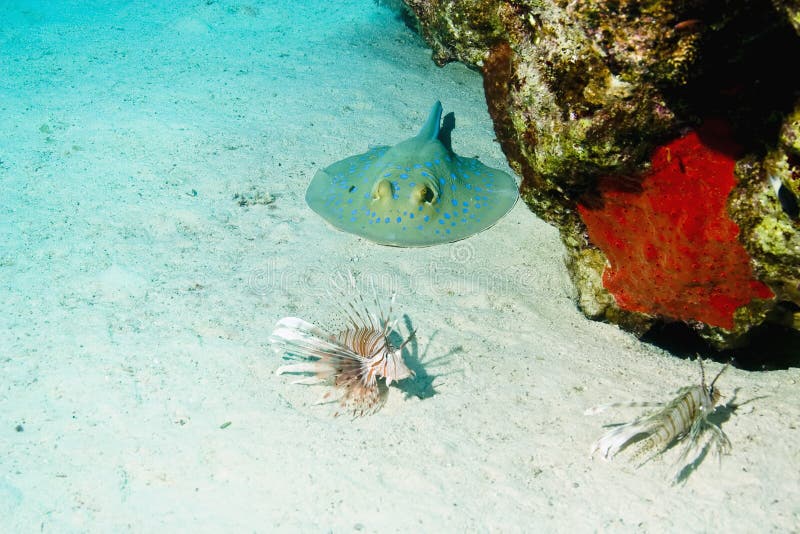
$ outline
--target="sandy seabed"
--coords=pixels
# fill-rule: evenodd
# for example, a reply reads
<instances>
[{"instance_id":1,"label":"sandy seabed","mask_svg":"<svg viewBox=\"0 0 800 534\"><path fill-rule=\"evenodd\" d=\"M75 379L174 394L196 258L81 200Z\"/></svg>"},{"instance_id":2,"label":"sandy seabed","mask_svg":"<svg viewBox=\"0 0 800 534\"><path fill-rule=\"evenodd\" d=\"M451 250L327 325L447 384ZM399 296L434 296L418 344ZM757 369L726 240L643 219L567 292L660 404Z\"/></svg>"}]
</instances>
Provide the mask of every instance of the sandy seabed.
<instances>
[{"instance_id":1,"label":"sandy seabed","mask_svg":"<svg viewBox=\"0 0 800 534\"><path fill-rule=\"evenodd\" d=\"M317 168L379 144L393 144L416 133L436 98L457 116L452 145L458 153L507 170L483 101L480 75L456 64L437 69L422 41L387 11L367 0L327 2L131 1L5 2L0 27L0 512L5 532L238 532L307 531L426 532L665 531L786 532L800 529L800 369L754 373L729 368L717 385L739 407L720 419L734 449L719 464L709 456L682 484L671 484L678 448L639 468L621 457L610 463L588 455L607 424L632 420L641 411L632 409L586 417L583 410L600 402L668 400L675 389L698 382L698 365L641 342L615 327L587 320L576 310L557 231L536 218L521 202L496 226L463 242L421 249L386 248L331 229L305 205L304 190ZM314 404L325 391L273 374L282 361L267 342L276 319L292 314L325 326L341 319L328 289L332 275L345 273L398 290L399 336L418 329L408 356L418 379L391 386L384 409L367 418L332 417L331 406Z\"/></svg>"}]
</instances>

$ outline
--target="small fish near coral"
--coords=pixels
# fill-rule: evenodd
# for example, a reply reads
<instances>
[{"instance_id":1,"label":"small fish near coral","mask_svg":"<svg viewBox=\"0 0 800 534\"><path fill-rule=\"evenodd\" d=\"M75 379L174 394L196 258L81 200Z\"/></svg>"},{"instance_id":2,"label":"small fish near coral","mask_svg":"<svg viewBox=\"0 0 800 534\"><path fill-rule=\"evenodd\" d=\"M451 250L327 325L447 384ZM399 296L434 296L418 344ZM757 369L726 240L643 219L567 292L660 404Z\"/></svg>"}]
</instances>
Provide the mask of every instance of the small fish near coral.
<instances>
[{"instance_id":1,"label":"small fish near coral","mask_svg":"<svg viewBox=\"0 0 800 534\"><path fill-rule=\"evenodd\" d=\"M604 435L592 445L591 456L598 451L607 459L612 459L616 454L630 446L634 447L633 458L640 458L645 454L650 454L637 467L662 454L668 449L679 442L684 442L684 447L678 461L684 463L692 451L699 452L688 465L698 464L712 446L719 459L724 454L730 453L732 446L727 436L722 429L707 418L716 410L718 403L722 396L719 390L715 388L716 381L729 365L722 368L709 385L706 384L705 375L702 359L698 358L701 371L701 384L682 388L676 392L676 396L669 402L663 403L642 402L638 403L615 403L597 406L586 410L585 415L594 415L610 408L625 407L650 407L659 408L656 412L642 416L632 422L618 426ZM687 472L685 466L676 476L676 481L680 480ZM708 434L708 439L702 440L704 434Z\"/></svg>"},{"instance_id":2,"label":"small fish near coral","mask_svg":"<svg viewBox=\"0 0 800 534\"><path fill-rule=\"evenodd\" d=\"M397 348L390 345L389 336L396 326L398 320L390 321L395 295L391 298L388 312L384 313L376 297L373 302L378 309L378 314L370 312L360 295L357 300L362 312L351 301L343 309L346 320L346 327L336 334L331 334L316 326L297 317L286 317L278 321L270 337L270 341L276 353L300 362L279 367L275 374L296 373L314 375L295 380L293 384L325 384L334 388L321 399L325 402L332 394L337 395L341 407L358 417L376 412L385 400L388 387L392 383L415 375L404 362L401 351L414 336L414 331Z\"/></svg>"},{"instance_id":3,"label":"small fish near coral","mask_svg":"<svg viewBox=\"0 0 800 534\"><path fill-rule=\"evenodd\" d=\"M332 164L316 173L306 192L306 201L309 207L336 228L365 238L379 244L402 247L422 247L461 240L491 227L513 207L518 197L517 185L513 177L503 171L485 166L477 159L458 156L441 140L442 105L437 100L418 135L392 147L381 146Z\"/></svg>"}]
</instances>

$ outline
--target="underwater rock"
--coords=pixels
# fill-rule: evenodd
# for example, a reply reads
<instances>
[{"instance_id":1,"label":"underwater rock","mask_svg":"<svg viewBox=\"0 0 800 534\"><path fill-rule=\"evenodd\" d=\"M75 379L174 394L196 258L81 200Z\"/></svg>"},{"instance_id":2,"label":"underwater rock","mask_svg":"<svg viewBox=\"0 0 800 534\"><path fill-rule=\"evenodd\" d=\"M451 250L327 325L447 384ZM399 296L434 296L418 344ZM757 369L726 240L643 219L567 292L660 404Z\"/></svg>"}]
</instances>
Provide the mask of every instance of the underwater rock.
<instances>
[{"instance_id":1,"label":"underwater rock","mask_svg":"<svg viewBox=\"0 0 800 534\"><path fill-rule=\"evenodd\" d=\"M487 103L499 142L511 166L522 178L520 196L538 216L559 228L568 253L567 267L578 290L578 305L590 317L614 322L640 335L658 321L684 321L718 349L738 345L753 328L768 320L797 328L800 306L798 224L794 212L800 188L797 97L800 86L796 69L769 67L763 59L778 50L788 58L800 52L796 2L709 3L697 1L587 2L484 0L407 0L438 65L457 60L482 72Z\"/></svg>"},{"instance_id":2,"label":"underwater rock","mask_svg":"<svg viewBox=\"0 0 800 534\"><path fill-rule=\"evenodd\" d=\"M728 209L742 231L740 239L750 255L758 278L768 284L775 294L776 307L772 312L772 321L800 331L800 214L797 207L800 196L800 100L793 112L786 118L781 128L777 146L762 159L753 157L741 160L737 166L738 183L731 195Z\"/></svg>"},{"instance_id":3,"label":"underwater rock","mask_svg":"<svg viewBox=\"0 0 800 534\"><path fill-rule=\"evenodd\" d=\"M777 9L784 12L788 20L792 25L796 31L800 34L800 1L796 0L772 0L776 8Z\"/></svg>"}]
</instances>

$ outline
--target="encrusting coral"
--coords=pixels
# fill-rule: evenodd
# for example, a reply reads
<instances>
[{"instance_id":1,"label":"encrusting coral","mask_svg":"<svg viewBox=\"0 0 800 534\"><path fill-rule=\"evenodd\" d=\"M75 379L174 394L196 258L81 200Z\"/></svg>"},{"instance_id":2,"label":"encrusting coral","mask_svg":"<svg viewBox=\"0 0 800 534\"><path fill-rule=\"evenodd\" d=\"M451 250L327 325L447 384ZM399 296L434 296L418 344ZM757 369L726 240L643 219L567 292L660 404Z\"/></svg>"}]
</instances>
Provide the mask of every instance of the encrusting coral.
<instances>
[{"instance_id":1,"label":"encrusting coral","mask_svg":"<svg viewBox=\"0 0 800 534\"><path fill-rule=\"evenodd\" d=\"M800 226L791 212L791 201L800 198L799 91L797 68L769 66L764 58L779 51L785 58L800 53L796 2L774 1L708 3L697 0L594 1L538 0L404 0L417 18L420 32L431 47L436 64L459 61L482 72L487 103L498 140L512 168L522 177L521 197L536 214L559 229L568 254L568 268L578 291L578 305L590 317L612 321L641 334L657 321L685 321L718 348L738 345L753 328L767 320L797 328L800 296L798 281ZM625 215L626 224L617 224L613 218ZM709 127L720 118L725 127Z\"/></svg>"}]
</instances>

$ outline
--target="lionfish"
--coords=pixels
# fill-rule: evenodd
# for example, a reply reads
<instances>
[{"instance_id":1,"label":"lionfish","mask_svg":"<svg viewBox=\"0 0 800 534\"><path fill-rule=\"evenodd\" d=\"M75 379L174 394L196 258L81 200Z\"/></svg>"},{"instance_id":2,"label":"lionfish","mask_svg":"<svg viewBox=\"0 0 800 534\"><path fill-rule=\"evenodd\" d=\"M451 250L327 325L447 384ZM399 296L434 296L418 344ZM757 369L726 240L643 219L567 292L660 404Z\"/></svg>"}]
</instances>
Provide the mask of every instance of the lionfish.
<instances>
[{"instance_id":1,"label":"lionfish","mask_svg":"<svg viewBox=\"0 0 800 534\"><path fill-rule=\"evenodd\" d=\"M709 420L709 416L714 412L722 396L715 384L720 376L729 366L724 366L709 384L707 384L702 359L698 358L701 373L700 384L681 388L670 402L662 403L641 402L637 403L616 403L597 406L585 411L586 415L596 414L609 408L622 407L654 407L659 409L653 413L642 416L632 422L618 426L604 435L592 445L591 455L598 451L607 459L611 459L622 450L633 444L635 450L634 457L640 457L645 454L650 454L640 465L663 453L674 444L683 441L685 445L678 461L685 461L691 451L696 450L706 451L712 447L718 458L730 452L732 447L728 437L718 425ZM705 434L709 436L701 447L701 437Z\"/></svg>"},{"instance_id":2,"label":"lionfish","mask_svg":"<svg viewBox=\"0 0 800 534\"><path fill-rule=\"evenodd\" d=\"M397 347L390 345L389 336L398 323L390 320L396 293L391 298L388 312L384 314L376 296L373 302L378 309L378 315L371 313L359 293L358 301L363 309L360 313L352 301L341 307L346 319L346 326L336 334L331 334L314 325L296 317L286 317L278 321L269 339L275 351L301 362L279 367L276 371L277 376L286 373L310 373L314 375L296 380L293 384L326 384L332 386L339 396L340 406L358 416L373 413L380 407L387 387L393 382L413 376L414 372L407 367L402 356L402 350L415 335L415 330Z\"/></svg>"}]
</instances>

